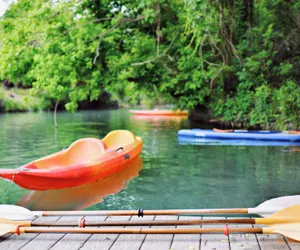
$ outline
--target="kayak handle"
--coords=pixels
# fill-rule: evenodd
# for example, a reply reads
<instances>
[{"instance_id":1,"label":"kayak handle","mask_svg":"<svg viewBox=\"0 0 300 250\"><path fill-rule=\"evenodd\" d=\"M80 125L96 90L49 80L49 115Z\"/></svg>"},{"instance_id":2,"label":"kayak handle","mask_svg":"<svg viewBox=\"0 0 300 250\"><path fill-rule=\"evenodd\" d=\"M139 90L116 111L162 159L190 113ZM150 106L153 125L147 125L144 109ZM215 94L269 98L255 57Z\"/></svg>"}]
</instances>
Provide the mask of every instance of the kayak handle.
<instances>
[{"instance_id":1,"label":"kayak handle","mask_svg":"<svg viewBox=\"0 0 300 250\"><path fill-rule=\"evenodd\" d=\"M117 152L120 150L124 150L123 147L118 147L120 148L116 149L116 153Z\"/></svg>"},{"instance_id":2,"label":"kayak handle","mask_svg":"<svg viewBox=\"0 0 300 250\"><path fill-rule=\"evenodd\" d=\"M125 161L126 160L130 158L130 156L127 152L124 156ZM120 148L116 149L116 153L117 152L120 150L124 151L124 148L122 147L118 147Z\"/></svg>"}]
</instances>

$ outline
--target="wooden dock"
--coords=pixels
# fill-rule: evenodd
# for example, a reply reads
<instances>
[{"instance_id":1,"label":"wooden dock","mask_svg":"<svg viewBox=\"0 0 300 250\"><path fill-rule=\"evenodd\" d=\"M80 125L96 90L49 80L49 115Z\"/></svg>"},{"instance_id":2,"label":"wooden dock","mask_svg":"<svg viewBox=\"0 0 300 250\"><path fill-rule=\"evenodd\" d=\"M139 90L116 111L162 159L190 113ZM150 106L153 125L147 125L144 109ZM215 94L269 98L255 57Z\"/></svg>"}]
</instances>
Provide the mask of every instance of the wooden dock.
<instances>
[{"instance_id":1,"label":"wooden dock","mask_svg":"<svg viewBox=\"0 0 300 250\"><path fill-rule=\"evenodd\" d=\"M159 235L117 234L73 234L42 233L38 234L23 234L19 235L13 234L7 235L0 237L0 249L7 250L15 250L19 249L26 250L78 250L94 250L98 249L105 250L151 250L149 249L158 250L221 250L219 249L229 250L300 250L300 243L288 239L279 235L247 234L230 234L228 237L223 234L198 234L176 235L167 235L163 234ZM179 216L144 216L143 218L126 216L119 217L119 216L108 217L106 216L92 217L86 216L86 221L95 219L103 221L122 220L177 220L195 219L195 217ZM72 221L81 219L83 217L70 217L64 216L62 217L49 217L37 218L34 220L44 220ZM194 226L177 226L180 227L222 227L225 225L196 225ZM230 225L228 227L255 227L259 225ZM175 226L167 226L170 228L175 228Z\"/></svg>"}]
</instances>

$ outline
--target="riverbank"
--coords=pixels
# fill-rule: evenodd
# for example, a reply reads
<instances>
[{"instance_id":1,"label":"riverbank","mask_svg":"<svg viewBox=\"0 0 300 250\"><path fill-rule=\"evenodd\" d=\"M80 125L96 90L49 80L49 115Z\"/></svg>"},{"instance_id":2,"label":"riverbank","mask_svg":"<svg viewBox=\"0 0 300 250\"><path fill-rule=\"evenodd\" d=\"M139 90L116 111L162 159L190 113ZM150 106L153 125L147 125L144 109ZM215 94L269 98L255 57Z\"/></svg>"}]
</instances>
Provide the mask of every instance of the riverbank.
<instances>
[{"instance_id":1,"label":"riverbank","mask_svg":"<svg viewBox=\"0 0 300 250\"><path fill-rule=\"evenodd\" d=\"M37 111L54 110L55 102L51 102L50 98L47 98L47 96L35 95L31 94L31 89L16 88L14 87L11 88L3 86L0 89L0 113L12 113ZM78 110L85 110L104 109L119 108L117 101L112 101L110 95L105 92L99 96L98 100L90 101L81 101L78 105ZM65 111L65 102L60 102L58 106L58 111Z\"/></svg>"},{"instance_id":2,"label":"riverbank","mask_svg":"<svg viewBox=\"0 0 300 250\"><path fill-rule=\"evenodd\" d=\"M29 89L0 87L0 113L24 112L48 110L53 110L54 104L48 99L41 96L31 94ZM208 123L215 127L223 129L236 129L273 130L279 130L283 128L274 122L270 123L265 126L256 125L248 126L242 121L237 121L233 122L224 120L222 118L214 116L212 110L202 106L189 111L189 119L194 122L203 122ZM117 109L122 106L128 108L130 104L121 104L112 100L110 95L105 92L97 100L91 101L83 101L79 103L78 110L112 109ZM149 107L149 100L141 100L141 104L139 108L147 108L151 109L153 107ZM299 130L293 123L287 123L284 129L289 130ZM168 105L163 102L161 103L155 103L161 108L171 109L175 107ZM58 108L59 111L65 110L64 103L59 103Z\"/></svg>"},{"instance_id":3,"label":"riverbank","mask_svg":"<svg viewBox=\"0 0 300 250\"><path fill-rule=\"evenodd\" d=\"M0 90L0 113L9 112L20 112L35 111L39 111L45 109L50 104L48 104L44 101L40 97L31 95L30 93L30 89L15 88L11 88L1 87Z\"/></svg>"}]
</instances>

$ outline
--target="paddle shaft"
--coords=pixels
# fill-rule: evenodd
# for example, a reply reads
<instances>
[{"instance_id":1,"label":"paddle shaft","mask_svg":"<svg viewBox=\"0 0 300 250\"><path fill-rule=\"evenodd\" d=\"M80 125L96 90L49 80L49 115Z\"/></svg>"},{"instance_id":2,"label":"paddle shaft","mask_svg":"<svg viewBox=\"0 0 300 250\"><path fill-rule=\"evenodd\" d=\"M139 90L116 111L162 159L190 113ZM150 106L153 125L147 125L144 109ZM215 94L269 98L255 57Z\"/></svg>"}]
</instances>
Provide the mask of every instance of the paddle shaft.
<instances>
[{"instance_id":1,"label":"paddle shaft","mask_svg":"<svg viewBox=\"0 0 300 250\"><path fill-rule=\"evenodd\" d=\"M156 228L143 228L139 229L125 228L70 228L58 228L30 227L22 227L19 229L20 233L84 233L93 234L91 233L98 234L191 234L214 233L224 233L224 228L162 228L164 229ZM263 233L263 228L228 228L228 233Z\"/></svg>"},{"instance_id":2,"label":"paddle shaft","mask_svg":"<svg viewBox=\"0 0 300 250\"><path fill-rule=\"evenodd\" d=\"M129 216L160 215L180 215L213 214L248 214L248 208L235 208L233 209L190 209L158 210L117 210L89 211L45 211L41 212L42 216Z\"/></svg>"},{"instance_id":3,"label":"paddle shaft","mask_svg":"<svg viewBox=\"0 0 300 250\"><path fill-rule=\"evenodd\" d=\"M23 207L14 205L0 205L0 218L11 220L27 220L37 216L64 216L62 215L71 216L90 216L88 215L97 216L119 216L123 215L136 216L141 217L145 215L184 215L219 214L256 214L262 217L270 217L274 213L280 210L288 207L293 205L300 204L300 195L295 195L291 196L286 196L274 198L269 200L265 201L256 207L248 208L237 208L215 209L194 209L160 210L145 210L140 209L136 210L125 210L117 211L119 210L96 211L31 211Z\"/></svg>"},{"instance_id":4,"label":"paddle shaft","mask_svg":"<svg viewBox=\"0 0 300 250\"><path fill-rule=\"evenodd\" d=\"M183 225L189 225L212 224L255 224L255 219L214 219L204 220L198 219L200 220L172 220L166 221L168 220L154 221L85 221L83 226L162 226ZM71 221L60 222L58 221L32 221L30 226L80 226L81 220L77 221L79 222ZM23 225L22 221L17 222Z\"/></svg>"}]
</instances>

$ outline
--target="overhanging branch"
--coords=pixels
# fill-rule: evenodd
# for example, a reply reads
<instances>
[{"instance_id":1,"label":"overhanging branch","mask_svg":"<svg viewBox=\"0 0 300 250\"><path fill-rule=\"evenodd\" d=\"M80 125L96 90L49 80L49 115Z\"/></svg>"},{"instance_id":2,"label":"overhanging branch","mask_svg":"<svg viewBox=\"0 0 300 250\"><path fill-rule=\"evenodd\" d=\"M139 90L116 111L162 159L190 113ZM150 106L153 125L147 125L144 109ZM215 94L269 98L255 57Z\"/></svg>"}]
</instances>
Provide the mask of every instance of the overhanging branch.
<instances>
[{"instance_id":1,"label":"overhanging branch","mask_svg":"<svg viewBox=\"0 0 300 250\"><path fill-rule=\"evenodd\" d=\"M93 64L96 64L97 58L98 58L100 54L99 52L102 38L118 27L123 23L130 22L136 22L141 20L145 17L141 16L139 17L134 19L128 18L120 18L114 26L107 30L103 33L99 35L99 41L96 50L96 54L93 61Z\"/></svg>"}]
</instances>

